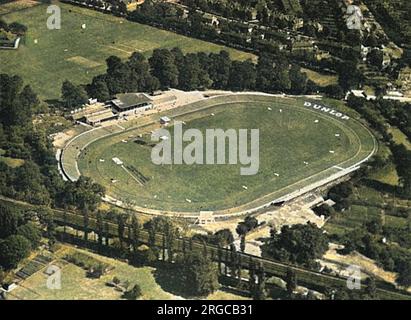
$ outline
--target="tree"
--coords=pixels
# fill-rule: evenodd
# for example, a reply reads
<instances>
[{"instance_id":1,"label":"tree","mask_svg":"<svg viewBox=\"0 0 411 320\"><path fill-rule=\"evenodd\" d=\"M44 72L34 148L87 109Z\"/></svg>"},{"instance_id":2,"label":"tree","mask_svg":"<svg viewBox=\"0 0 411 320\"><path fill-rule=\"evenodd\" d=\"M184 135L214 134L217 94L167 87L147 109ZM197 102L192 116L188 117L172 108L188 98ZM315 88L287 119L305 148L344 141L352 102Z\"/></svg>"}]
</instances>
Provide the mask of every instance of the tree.
<instances>
[{"instance_id":1,"label":"tree","mask_svg":"<svg viewBox=\"0 0 411 320\"><path fill-rule=\"evenodd\" d=\"M62 88L62 94L61 96L64 107L71 109L79 108L87 102L88 98L86 91L80 86L77 86L67 80L66 79L63 83Z\"/></svg>"},{"instance_id":2,"label":"tree","mask_svg":"<svg viewBox=\"0 0 411 320\"><path fill-rule=\"evenodd\" d=\"M169 50L165 49L155 49L149 61L150 65L152 69L152 73L160 82L163 88L169 88L174 87L174 88L178 86L179 72L177 67L175 63L175 58L173 54Z\"/></svg>"},{"instance_id":3,"label":"tree","mask_svg":"<svg viewBox=\"0 0 411 320\"><path fill-rule=\"evenodd\" d=\"M366 228L369 233L376 235L381 233L383 229L383 226L381 218L375 218L368 221L364 224Z\"/></svg>"},{"instance_id":4,"label":"tree","mask_svg":"<svg viewBox=\"0 0 411 320\"><path fill-rule=\"evenodd\" d=\"M255 88L257 76L255 66L253 62L249 60L241 62L242 61L234 61L231 66L230 71L229 83L228 84L229 88L236 91L242 91L247 89L251 90Z\"/></svg>"},{"instance_id":5,"label":"tree","mask_svg":"<svg viewBox=\"0 0 411 320\"><path fill-rule=\"evenodd\" d=\"M253 294L253 298L256 300L264 300L267 298L266 285L266 279L264 267L261 263L257 271L258 281L257 285L255 287Z\"/></svg>"},{"instance_id":6,"label":"tree","mask_svg":"<svg viewBox=\"0 0 411 320\"><path fill-rule=\"evenodd\" d=\"M2 284L6 276L6 275L2 268L0 266L0 284Z\"/></svg>"},{"instance_id":7,"label":"tree","mask_svg":"<svg viewBox=\"0 0 411 320\"><path fill-rule=\"evenodd\" d=\"M51 202L50 195L47 190L44 184L44 177L41 172L39 165L34 162L30 160L26 160L24 164L16 169L14 183L13 183L15 190L17 190L23 199L30 202L34 204L42 204L46 205Z\"/></svg>"},{"instance_id":8,"label":"tree","mask_svg":"<svg viewBox=\"0 0 411 320\"><path fill-rule=\"evenodd\" d=\"M98 77L94 77L91 84L87 86L87 90L88 94L91 98L94 98L101 102L109 101L110 97L110 93L104 76L96 76Z\"/></svg>"},{"instance_id":9,"label":"tree","mask_svg":"<svg viewBox=\"0 0 411 320\"><path fill-rule=\"evenodd\" d=\"M345 91L352 89L357 88L360 83L361 83L362 79L362 75L358 69L356 63L351 61L346 61L339 66L339 84Z\"/></svg>"},{"instance_id":10,"label":"tree","mask_svg":"<svg viewBox=\"0 0 411 320\"><path fill-rule=\"evenodd\" d=\"M133 213L132 217L131 228L131 242L133 249L133 251L136 251L139 243L139 241L140 227L137 219Z\"/></svg>"},{"instance_id":11,"label":"tree","mask_svg":"<svg viewBox=\"0 0 411 320\"><path fill-rule=\"evenodd\" d=\"M335 215L335 209L327 204L324 204L318 207L314 208L314 212L319 216L323 216L326 218L327 218L331 217Z\"/></svg>"},{"instance_id":12,"label":"tree","mask_svg":"<svg viewBox=\"0 0 411 320\"><path fill-rule=\"evenodd\" d=\"M398 271L399 274L397 280L398 284L406 288L409 288L407 287L411 286L411 259L407 259L409 260L404 261L399 264Z\"/></svg>"},{"instance_id":13,"label":"tree","mask_svg":"<svg viewBox=\"0 0 411 320\"><path fill-rule=\"evenodd\" d=\"M257 218L249 216L247 216L244 221L245 224L249 232L250 231L254 229L257 228L258 224L258 222Z\"/></svg>"},{"instance_id":14,"label":"tree","mask_svg":"<svg viewBox=\"0 0 411 320\"><path fill-rule=\"evenodd\" d=\"M20 35L24 35L27 31L27 27L26 26L22 24L17 22L14 22L8 25L8 30L13 33Z\"/></svg>"},{"instance_id":15,"label":"tree","mask_svg":"<svg viewBox=\"0 0 411 320\"><path fill-rule=\"evenodd\" d=\"M31 246L29 241L24 237L20 235L12 235L0 242L0 264L5 270L9 270L17 267L18 263L29 255Z\"/></svg>"},{"instance_id":16,"label":"tree","mask_svg":"<svg viewBox=\"0 0 411 320\"><path fill-rule=\"evenodd\" d=\"M323 89L324 91L329 97L334 98L339 100L343 98L344 98L344 91L341 87L340 85L336 84L334 85L329 85L327 86Z\"/></svg>"},{"instance_id":17,"label":"tree","mask_svg":"<svg viewBox=\"0 0 411 320\"><path fill-rule=\"evenodd\" d=\"M225 89L227 88L230 75L231 61L230 57L228 52L223 50L218 54L211 53L209 56L209 62L207 70L212 83L213 88L218 89Z\"/></svg>"},{"instance_id":18,"label":"tree","mask_svg":"<svg viewBox=\"0 0 411 320\"><path fill-rule=\"evenodd\" d=\"M286 285L287 293L291 296L296 289L297 287L297 279L295 271L293 269L289 268L287 271L286 277L285 282L286 280Z\"/></svg>"},{"instance_id":19,"label":"tree","mask_svg":"<svg viewBox=\"0 0 411 320\"><path fill-rule=\"evenodd\" d=\"M241 252L245 253L243 252L245 252L246 244L246 235L242 235L240 239L240 248Z\"/></svg>"},{"instance_id":20,"label":"tree","mask_svg":"<svg viewBox=\"0 0 411 320\"><path fill-rule=\"evenodd\" d=\"M366 293L372 298L376 298L377 296L377 289L375 279L374 277L368 277L366 281Z\"/></svg>"},{"instance_id":21,"label":"tree","mask_svg":"<svg viewBox=\"0 0 411 320\"><path fill-rule=\"evenodd\" d=\"M187 91L191 91L199 88L201 84L201 79L200 77L203 72L200 65L198 58L196 54L187 54L184 59L183 65L179 70L178 86L183 90Z\"/></svg>"},{"instance_id":22,"label":"tree","mask_svg":"<svg viewBox=\"0 0 411 320\"><path fill-rule=\"evenodd\" d=\"M291 226L283 226L280 234L272 233L271 237L263 247L263 255L285 262L294 263L312 267L315 263L315 259L321 258L328 248L328 237L322 230L312 223L308 223L304 225L300 224Z\"/></svg>"},{"instance_id":23,"label":"tree","mask_svg":"<svg viewBox=\"0 0 411 320\"><path fill-rule=\"evenodd\" d=\"M23 88L18 97L18 102L17 107L15 106L12 110L13 122L20 125L27 125L31 122L31 118L34 110L40 103L38 98L36 94L29 85L23 86Z\"/></svg>"},{"instance_id":24,"label":"tree","mask_svg":"<svg viewBox=\"0 0 411 320\"><path fill-rule=\"evenodd\" d=\"M35 249L40 243L41 239L41 231L38 226L30 222L17 228L17 234L22 236L31 242L31 249Z\"/></svg>"},{"instance_id":25,"label":"tree","mask_svg":"<svg viewBox=\"0 0 411 320\"><path fill-rule=\"evenodd\" d=\"M125 218L122 214L118 214L117 217L118 236L121 248L123 247L124 238L125 226Z\"/></svg>"},{"instance_id":26,"label":"tree","mask_svg":"<svg viewBox=\"0 0 411 320\"><path fill-rule=\"evenodd\" d=\"M182 268L182 282L185 283L187 291L190 294L198 296L205 296L210 294L217 290L219 286L218 281L218 272L217 268L211 260L210 258L206 257L201 253L196 251L192 251L186 255L186 257L184 260Z\"/></svg>"},{"instance_id":27,"label":"tree","mask_svg":"<svg viewBox=\"0 0 411 320\"><path fill-rule=\"evenodd\" d=\"M18 76L11 76L4 74L0 74L0 111L2 115L0 122L7 129L16 137L21 137L22 134L27 134L27 131L32 129L31 116L34 108L38 105L39 102L35 93L31 90L30 86L23 86L23 80ZM18 124L18 127L10 128L14 126ZM22 142L21 140L13 142Z\"/></svg>"},{"instance_id":28,"label":"tree","mask_svg":"<svg viewBox=\"0 0 411 320\"><path fill-rule=\"evenodd\" d=\"M21 216L18 212L0 203L0 239L3 239L7 237L16 233L19 223Z\"/></svg>"},{"instance_id":29,"label":"tree","mask_svg":"<svg viewBox=\"0 0 411 320\"><path fill-rule=\"evenodd\" d=\"M384 55L382 50L376 49L372 49L368 54L367 56L368 62L372 65L376 67L381 68L383 63L383 59Z\"/></svg>"},{"instance_id":30,"label":"tree","mask_svg":"<svg viewBox=\"0 0 411 320\"><path fill-rule=\"evenodd\" d=\"M88 241L89 225L89 215L88 208L86 207L84 207L83 212L83 224L84 240L87 241Z\"/></svg>"},{"instance_id":31,"label":"tree","mask_svg":"<svg viewBox=\"0 0 411 320\"><path fill-rule=\"evenodd\" d=\"M103 244L104 231L104 227L102 215L101 211L98 211L96 215L97 224L97 228L98 242L101 247Z\"/></svg>"},{"instance_id":32,"label":"tree","mask_svg":"<svg viewBox=\"0 0 411 320\"><path fill-rule=\"evenodd\" d=\"M217 245L220 245L220 247L225 247L229 245L234 241L234 237L232 233L229 229L222 229L224 230L220 230L215 233L213 239L213 243Z\"/></svg>"},{"instance_id":33,"label":"tree","mask_svg":"<svg viewBox=\"0 0 411 320\"><path fill-rule=\"evenodd\" d=\"M241 236L246 235L249 231L248 227L244 222L240 222L237 226L236 231L239 236Z\"/></svg>"},{"instance_id":34,"label":"tree","mask_svg":"<svg viewBox=\"0 0 411 320\"><path fill-rule=\"evenodd\" d=\"M140 297L141 297L142 293L142 291L139 285L137 284L133 286L131 290L126 291L123 295L123 299L124 298L128 300L135 300Z\"/></svg>"},{"instance_id":35,"label":"tree","mask_svg":"<svg viewBox=\"0 0 411 320\"><path fill-rule=\"evenodd\" d=\"M291 93L294 94L305 94L307 90L307 88L308 78L306 74L301 72L301 68L297 65L292 65L292 66L289 72L289 76L291 84Z\"/></svg>"}]
</instances>

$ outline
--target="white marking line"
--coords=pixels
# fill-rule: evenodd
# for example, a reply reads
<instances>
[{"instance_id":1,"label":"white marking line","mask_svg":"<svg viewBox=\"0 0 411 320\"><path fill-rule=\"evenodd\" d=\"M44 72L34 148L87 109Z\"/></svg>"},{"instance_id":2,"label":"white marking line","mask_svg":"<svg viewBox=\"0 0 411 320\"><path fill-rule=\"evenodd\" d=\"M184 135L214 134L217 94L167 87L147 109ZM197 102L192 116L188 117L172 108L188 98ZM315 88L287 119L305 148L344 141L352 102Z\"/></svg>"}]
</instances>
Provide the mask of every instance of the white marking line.
<instances>
[{"instance_id":1,"label":"white marking line","mask_svg":"<svg viewBox=\"0 0 411 320\"><path fill-rule=\"evenodd\" d=\"M115 125L120 128L122 130L126 130L126 129L118 124Z\"/></svg>"},{"instance_id":2,"label":"white marking line","mask_svg":"<svg viewBox=\"0 0 411 320\"><path fill-rule=\"evenodd\" d=\"M127 167L126 169L124 165L121 165L121 166L134 180L142 186L145 186L127 169Z\"/></svg>"},{"instance_id":3,"label":"white marking line","mask_svg":"<svg viewBox=\"0 0 411 320\"><path fill-rule=\"evenodd\" d=\"M117 48L113 46L107 46L108 48L120 51L128 54L132 54L134 52L132 51L128 51L118 48Z\"/></svg>"},{"instance_id":4,"label":"white marking line","mask_svg":"<svg viewBox=\"0 0 411 320\"><path fill-rule=\"evenodd\" d=\"M342 171L345 170L346 170L346 169L339 166L334 166L331 168L335 168Z\"/></svg>"}]
</instances>

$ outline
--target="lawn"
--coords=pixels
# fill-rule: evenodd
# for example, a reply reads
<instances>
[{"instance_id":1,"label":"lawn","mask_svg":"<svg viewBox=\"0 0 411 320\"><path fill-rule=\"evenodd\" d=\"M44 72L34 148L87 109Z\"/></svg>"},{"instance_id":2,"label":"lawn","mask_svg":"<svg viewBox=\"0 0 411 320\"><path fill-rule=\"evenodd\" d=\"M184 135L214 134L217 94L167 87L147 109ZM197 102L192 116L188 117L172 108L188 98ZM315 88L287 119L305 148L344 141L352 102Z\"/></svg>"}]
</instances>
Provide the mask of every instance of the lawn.
<instances>
[{"instance_id":1,"label":"lawn","mask_svg":"<svg viewBox=\"0 0 411 320\"><path fill-rule=\"evenodd\" d=\"M296 108L289 104L251 101L220 106L198 113L196 118L191 115L178 119L186 122L185 128L195 128L204 133L207 128L236 129L260 129L260 164L258 174L250 176L240 176L241 164L231 165L173 165L155 166L151 160L151 148L137 143L132 139L127 139L131 135L136 136L145 131L137 130L101 139L91 144L80 157L79 166L81 173L106 186L109 195L149 208L168 210L196 211L201 210L220 210L243 205L271 193L271 200L295 190L296 186L289 190L289 186L329 169L332 174L339 171L332 166L348 161L362 152L366 153L369 147L370 138L360 131L361 138L343 122L305 108ZM126 166L134 168L150 180L143 185L139 184L130 173L111 161L115 157L120 158ZM142 137L147 141L151 138L147 134Z\"/></svg>"},{"instance_id":2,"label":"lawn","mask_svg":"<svg viewBox=\"0 0 411 320\"><path fill-rule=\"evenodd\" d=\"M105 72L105 60L111 55L115 55L125 59L137 50L148 57L155 48L172 48L177 46L186 52L204 51L209 52L218 52L223 49L231 53L232 58L241 60L255 57L247 53L176 34L123 19L88 9L74 6L67 4L59 3L62 21L60 30L47 30L47 5L39 5L5 14L0 17L9 23L17 21L27 25L28 33L19 49L14 51L8 50L0 50L0 72L19 75L36 90L42 99L57 99L60 95L62 82L66 79L70 80L77 84L85 84L91 81L92 77ZM82 24L86 24L86 30L81 29Z\"/></svg>"},{"instance_id":3,"label":"lawn","mask_svg":"<svg viewBox=\"0 0 411 320\"><path fill-rule=\"evenodd\" d=\"M310 69L304 68L300 70L305 73L309 79L319 86L324 87L329 85L333 85L338 84L338 76L336 75L323 74Z\"/></svg>"},{"instance_id":4,"label":"lawn","mask_svg":"<svg viewBox=\"0 0 411 320\"><path fill-rule=\"evenodd\" d=\"M406 135L399 129L395 127L391 127L389 130L389 133L391 133L393 137L393 140L398 144L402 144L409 150L411 150L411 143Z\"/></svg>"},{"instance_id":5,"label":"lawn","mask_svg":"<svg viewBox=\"0 0 411 320\"><path fill-rule=\"evenodd\" d=\"M4 156L6 150L0 149L0 162L2 162L9 166L9 167L16 168L21 166L24 164L24 160L22 159L13 158Z\"/></svg>"}]
</instances>

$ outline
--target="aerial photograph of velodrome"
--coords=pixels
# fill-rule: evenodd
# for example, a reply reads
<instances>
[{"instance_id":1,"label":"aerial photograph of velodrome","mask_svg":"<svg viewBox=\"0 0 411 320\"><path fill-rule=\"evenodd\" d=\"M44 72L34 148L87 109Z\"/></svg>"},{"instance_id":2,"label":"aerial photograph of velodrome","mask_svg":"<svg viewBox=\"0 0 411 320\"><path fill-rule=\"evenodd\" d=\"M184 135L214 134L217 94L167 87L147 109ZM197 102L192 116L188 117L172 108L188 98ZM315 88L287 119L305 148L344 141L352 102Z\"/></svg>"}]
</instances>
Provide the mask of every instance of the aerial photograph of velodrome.
<instances>
[{"instance_id":1,"label":"aerial photograph of velodrome","mask_svg":"<svg viewBox=\"0 0 411 320\"><path fill-rule=\"evenodd\" d=\"M187 306L198 300L207 302L202 314L251 315L253 303L279 303L283 300L411 300L411 0L0 0L0 299L3 306L15 300L136 300L135 304L163 301L155 314L188 317L199 311ZM182 303L181 310L163 303Z\"/></svg>"}]
</instances>

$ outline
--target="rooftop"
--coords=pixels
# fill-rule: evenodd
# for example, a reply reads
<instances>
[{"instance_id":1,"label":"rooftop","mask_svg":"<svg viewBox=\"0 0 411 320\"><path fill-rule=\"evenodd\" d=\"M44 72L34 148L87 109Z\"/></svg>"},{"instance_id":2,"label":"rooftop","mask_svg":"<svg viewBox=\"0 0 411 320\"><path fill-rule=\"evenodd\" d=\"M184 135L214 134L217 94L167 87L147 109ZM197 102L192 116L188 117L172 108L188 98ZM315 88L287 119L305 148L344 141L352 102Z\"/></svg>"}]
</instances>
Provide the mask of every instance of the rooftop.
<instances>
[{"instance_id":1,"label":"rooftop","mask_svg":"<svg viewBox=\"0 0 411 320\"><path fill-rule=\"evenodd\" d=\"M145 94L141 93L127 93L125 94L120 94L116 95L117 99L112 100L112 102L117 108L121 109L125 109L136 106L146 103L152 103L152 99Z\"/></svg>"},{"instance_id":2,"label":"rooftop","mask_svg":"<svg viewBox=\"0 0 411 320\"><path fill-rule=\"evenodd\" d=\"M87 121L91 123L102 121L115 117L115 114L110 110L112 109L106 109L105 111L91 114L86 116Z\"/></svg>"}]
</instances>

